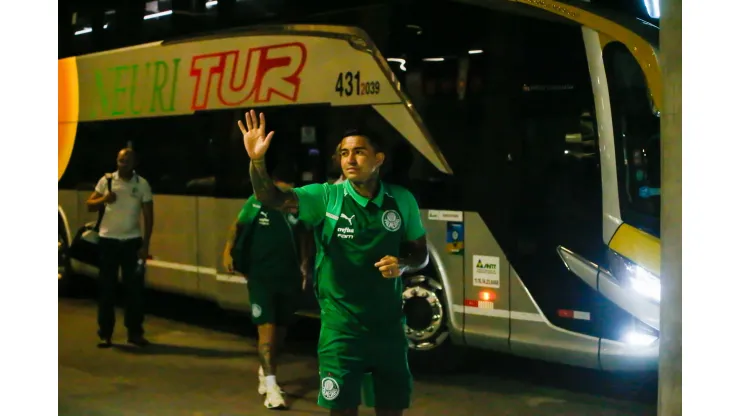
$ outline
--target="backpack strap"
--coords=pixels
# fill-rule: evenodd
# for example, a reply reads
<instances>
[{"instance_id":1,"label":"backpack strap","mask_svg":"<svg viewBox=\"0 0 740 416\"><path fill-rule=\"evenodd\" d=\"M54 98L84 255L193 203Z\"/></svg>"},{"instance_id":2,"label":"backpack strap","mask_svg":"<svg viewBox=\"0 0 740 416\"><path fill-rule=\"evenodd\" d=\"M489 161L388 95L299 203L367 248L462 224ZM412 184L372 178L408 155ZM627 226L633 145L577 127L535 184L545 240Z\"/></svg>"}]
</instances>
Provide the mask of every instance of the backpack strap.
<instances>
[{"instance_id":1,"label":"backpack strap","mask_svg":"<svg viewBox=\"0 0 740 416\"><path fill-rule=\"evenodd\" d=\"M245 204L246 213L245 214L246 221L237 224L235 240L230 252L235 270L245 274L248 267L248 254L247 250L249 250L254 222L258 216L262 206L261 202L257 200L253 194Z\"/></svg>"},{"instance_id":2,"label":"backpack strap","mask_svg":"<svg viewBox=\"0 0 740 416\"><path fill-rule=\"evenodd\" d=\"M244 221L237 223L241 225L243 230L247 230L250 229L255 220L258 216L262 208L262 203L253 195L247 199L244 205L243 209L245 212Z\"/></svg>"},{"instance_id":3,"label":"backpack strap","mask_svg":"<svg viewBox=\"0 0 740 416\"><path fill-rule=\"evenodd\" d=\"M327 204L326 213L321 226L321 232L319 233L317 228L314 234L315 242L317 246L321 246L324 250L317 250L317 253L314 264L314 270L318 271L320 265L325 256L327 250L333 236L342 208L342 204L345 193L342 183L338 184L327 185Z\"/></svg>"},{"instance_id":4,"label":"backpack strap","mask_svg":"<svg viewBox=\"0 0 740 416\"><path fill-rule=\"evenodd\" d=\"M331 185L329 189L326 214L323 222L322 231L322 241L328 246L332 239L338 221L341 214L343 201L346 194L344 187L341 183L336 185Z\"/></svg>"},{"instance_id":5,"label":"backpack strap","mask_svg":"<svg viewBox=\"0 0 740 416\"><path fill-rule=\"evenodd\" d=\"M97 232L99 232L99 230L105 211L105 205L102 205L98 210L98 217L95 225L93 229ZM112 191L112 174L110 173L106 173L105 176L107 184L107 191L110 192Z\"/></svg>"}]
</instances>

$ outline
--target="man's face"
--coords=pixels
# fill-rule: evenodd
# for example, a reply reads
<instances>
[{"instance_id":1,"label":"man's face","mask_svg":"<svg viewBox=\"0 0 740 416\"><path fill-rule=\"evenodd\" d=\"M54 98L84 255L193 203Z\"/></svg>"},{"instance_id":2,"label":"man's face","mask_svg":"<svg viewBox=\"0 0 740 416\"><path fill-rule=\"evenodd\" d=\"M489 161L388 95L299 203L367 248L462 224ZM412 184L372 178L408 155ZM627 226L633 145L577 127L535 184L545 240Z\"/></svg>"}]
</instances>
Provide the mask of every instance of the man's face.
<instances>
[{"instance_id":1,"label":"man's face","mask_svg":"<svg viewBox=\"0 0 740 416\"><path fill-rule=\"evenodd\" d=\"M377 152L365 137L361 136L349 136L344 138L340 144L339 149L340 163L344 177L348 180L358 183L364 183L374 175L380 168L384 160L385 155L381 152Z\"/></svg>"},{"instance_id":2,"label":"man's face","mask_svg":"<svg viewBox=\"0 0 740 416\"><path fill-rule=\"evenodd\" d=\"M134 167L134 156L132 152L125 150L121 150L117 157L117 164L119 172L125 174L132 174Z\"/></svg>"}]
</instances>

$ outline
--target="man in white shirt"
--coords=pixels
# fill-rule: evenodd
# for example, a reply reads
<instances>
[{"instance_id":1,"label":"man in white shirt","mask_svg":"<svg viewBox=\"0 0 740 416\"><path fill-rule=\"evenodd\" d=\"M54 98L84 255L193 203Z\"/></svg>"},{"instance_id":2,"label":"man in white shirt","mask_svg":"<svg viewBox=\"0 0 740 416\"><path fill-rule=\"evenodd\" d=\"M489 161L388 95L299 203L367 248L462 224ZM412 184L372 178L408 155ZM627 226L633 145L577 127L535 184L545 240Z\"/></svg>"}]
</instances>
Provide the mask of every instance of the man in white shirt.
<instances>
[{"instance_id":1,"label":"man in white shirt","mask_svg":"<svg viewBox=\"0 0 740 416\"><path fill-rule=\"evenodd\" d=\"M133 149L127 148L119 152L117 158L117 171L112 174L111 189L108 189L108 181L105 175L98 182L94 191L87 201L88 210L94 212L104 207L104 213L99 232L100 263L98 304L99 348L106 348L112 345L111 339L115 325L115 290L120 266L125 292L125 323L128 333L128 342L138 346L145 346L149 343L144 337L143 325L144 317L143 306L144 276L138 267L140 262L145 262L148 256L149 246L153 225L153 200L151 188L147 181L133 170L136 162ZM142 213L144 218L144 233L142 237L140 220Z\"/></svg>"}]
</instances>

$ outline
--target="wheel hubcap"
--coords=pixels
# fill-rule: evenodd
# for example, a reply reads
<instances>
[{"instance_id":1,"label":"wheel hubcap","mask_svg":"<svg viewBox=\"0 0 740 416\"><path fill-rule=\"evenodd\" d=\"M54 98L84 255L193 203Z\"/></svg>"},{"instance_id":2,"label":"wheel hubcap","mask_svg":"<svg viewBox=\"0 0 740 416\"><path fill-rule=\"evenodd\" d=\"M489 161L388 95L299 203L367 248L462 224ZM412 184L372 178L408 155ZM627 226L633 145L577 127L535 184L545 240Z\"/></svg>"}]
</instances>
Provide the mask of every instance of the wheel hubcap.
<instances>
[{"instance_id":1,"label":"wheel hubcap","mask_svg":"<svg viewBox=\"0 0 740 416\"><path fill-rule=\"evenodd\" d=\"M445 319L443 304L436 291L428 286L432 285L412 283L412 286L407 287L403 293L403 308L406 319L405 332L411 349L424 350L431 349L441 344L448 334L442 330Z\"/></svg>"},{"instance_id":2,"label":"wheel hubcap","mask_svg":"<svg viewBox=\"0 0 740 416\"><path fill-rule=\"evenodd\" d=\"M63 239L60 234L58 237L58 280L62 279L66 273L66 264L67 258L66 247Z\"/></svg>"}]
</instances>

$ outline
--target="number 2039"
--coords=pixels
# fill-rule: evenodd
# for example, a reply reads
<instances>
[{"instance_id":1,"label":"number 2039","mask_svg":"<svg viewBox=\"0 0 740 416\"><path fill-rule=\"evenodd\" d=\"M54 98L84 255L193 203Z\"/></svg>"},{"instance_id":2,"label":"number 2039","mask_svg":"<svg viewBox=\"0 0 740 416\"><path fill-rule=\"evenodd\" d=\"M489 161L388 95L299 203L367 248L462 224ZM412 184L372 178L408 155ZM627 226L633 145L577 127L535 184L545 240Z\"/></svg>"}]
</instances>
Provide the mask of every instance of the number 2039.
<instances>
[{"instance_id":1,"label":"number 2039","mask_svg":"<svg viewBox=\"0 0 740 416\"><path fill-rule=\"evenodd\" d=\"M335 85L335 92L339 94L340 97L345 96L360 95L375 95L380 93L380 81L362 81L360 71L352 72L348 71L343 73L339 73Z\"/></svg>"}]
</instances>

